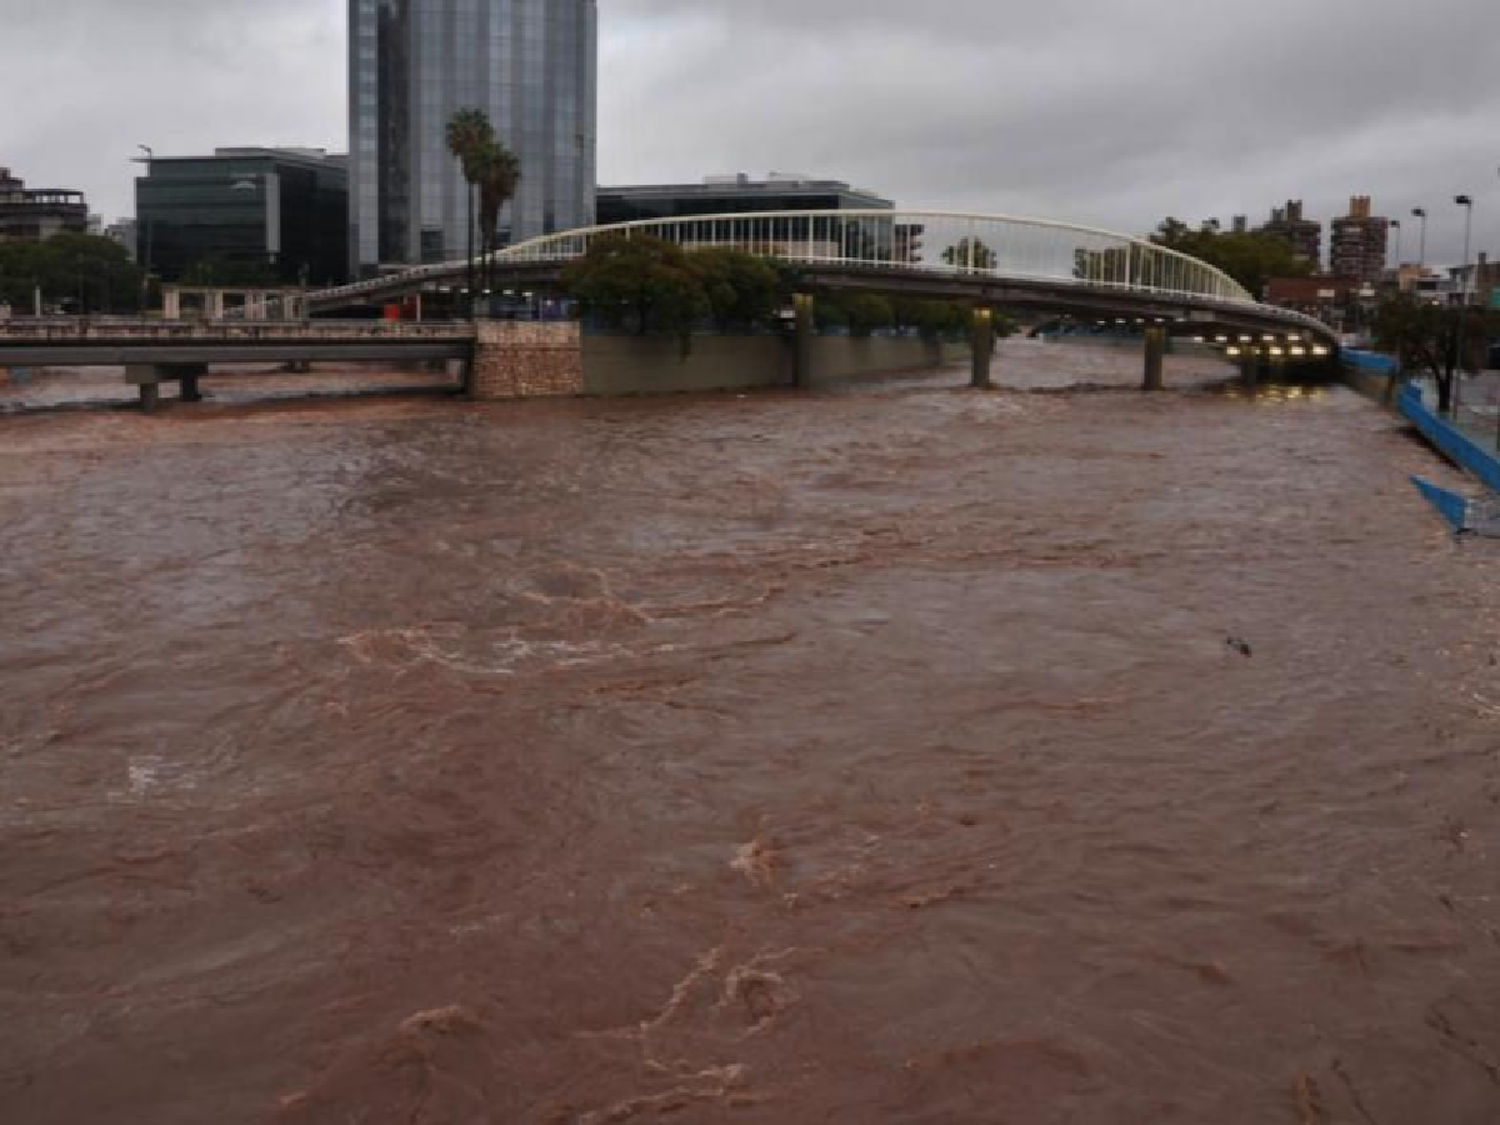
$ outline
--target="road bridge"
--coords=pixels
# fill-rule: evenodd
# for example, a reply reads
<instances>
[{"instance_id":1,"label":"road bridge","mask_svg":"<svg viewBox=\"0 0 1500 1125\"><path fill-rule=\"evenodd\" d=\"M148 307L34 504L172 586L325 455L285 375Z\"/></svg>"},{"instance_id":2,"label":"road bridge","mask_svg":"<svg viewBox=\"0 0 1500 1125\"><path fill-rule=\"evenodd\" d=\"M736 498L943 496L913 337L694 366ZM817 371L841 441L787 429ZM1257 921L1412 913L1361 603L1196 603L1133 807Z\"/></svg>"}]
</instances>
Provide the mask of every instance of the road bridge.
<instances>
[{"instance_id":1,"label":"road bridge","mask_svg":"<svg viewBox=\"0 0 1500 1125\"><path fill-rule=\"evenodd\" d=\"M473 362L477 334L474 324L358 321L266 322L184 321L66 318L0 320L0 367L64 366L69 367L124 366L128 382L138 387L142 403L148 410L158 404L160 384L178 382L183 400L195 401L200 397L199 382L215 364L269 363L302 365L320 361Z\"/></svg>"}]
</instances>

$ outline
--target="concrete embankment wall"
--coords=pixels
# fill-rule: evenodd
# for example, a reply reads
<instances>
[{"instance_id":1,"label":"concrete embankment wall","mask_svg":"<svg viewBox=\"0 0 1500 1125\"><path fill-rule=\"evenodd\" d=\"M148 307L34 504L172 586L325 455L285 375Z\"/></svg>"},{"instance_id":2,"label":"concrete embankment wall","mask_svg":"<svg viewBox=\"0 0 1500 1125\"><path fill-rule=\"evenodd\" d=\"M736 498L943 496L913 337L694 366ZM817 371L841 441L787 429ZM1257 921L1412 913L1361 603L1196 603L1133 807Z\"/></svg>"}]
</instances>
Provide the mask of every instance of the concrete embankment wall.
<instances>
[{"instance_id":1,"label":"concrete embankment wall","mask_svg":"<svg viewBox=\"0 0 1500 1125\"><path fill-rule=\"evenodd\" d=\"M941 367L967 362L970 353L967 345L907 338L826 336L814 338L811 347L812 370L807 380L808 385L815 386L866 375Z\"/></svg>"},{"instance_id":2,"label":"concrete embankment wall","mask_svg":"<svg viewBox=\"0 0 1500 1125\"><path fill-rule=\"evenodd\" d=\"M673 337L585 336L583 340L584 394L606 396L679 393L746 389L790 385L793 380L793 353L787 341L777 336L720 337L708 336L694 338L685 356L681 342Z\"/></svg>"},{"instance_id":3,"label":"concrete embankment wall","mask_svg":"<svg viewBox=\"0 0 1500 1125\"><path fill-rule=\"evenodd\" d=\"M1344 383L1360 394L1383 403L1391 403L1391 379L1399 377L1400 365L1395 358L1377 353L1346 349L1341 354Z\"/></svg>"},{"instance_id":4,"label":"concrete embankment wall","mask_svg":"<svg viewBox=\"0 0 1500 1125\"><path fill-rule=\"evenodd\" d=\"M583 393L600 396L663 394L792 386L796 379L794 344L790 338L777 336L696 336L685 356L679 340L669 338L596 335L583 337ZM908 338L827 336L814 338L809 344L810 371L805 374L803 384L814 387L861 376L937 367L964 362L968 356L967 346Z\"/></svg>"}]
</instances>

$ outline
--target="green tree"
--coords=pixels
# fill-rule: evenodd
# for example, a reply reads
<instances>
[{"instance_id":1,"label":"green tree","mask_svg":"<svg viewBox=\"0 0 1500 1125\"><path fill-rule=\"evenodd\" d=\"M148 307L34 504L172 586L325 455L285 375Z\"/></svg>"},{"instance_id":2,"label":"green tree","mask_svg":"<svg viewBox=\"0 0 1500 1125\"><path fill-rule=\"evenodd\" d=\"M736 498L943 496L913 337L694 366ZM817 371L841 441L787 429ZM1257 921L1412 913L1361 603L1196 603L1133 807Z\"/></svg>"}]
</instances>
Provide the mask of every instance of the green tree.
<instances>
[{"instance_id":1,"label":"green tree","mask_svg":"<svg viewBox=\"0 0 1500 1125\"><path fill-rule=\"evenodd\" d=\"M1486 309L1430 304L1406 294L1381 303L1375 315L1373 327L1376 346L1381 350L1398 356L1405 370L1419 370L1431 375L1438 389L1438 410L1444 414L1452 413L1455 387L1461 371L1476 372L1483 367L1483 355L1491 335L1500 332L1500 315Z\"/></svg>"},{"instance_id":2,"label":"green tree","mask_svg":"<svg viewBox=\"0 0 1500 1125\"><path fill-rule=\"evenodd\" d=\"M493 138L493 129L487 113L474 107L457 110L446 126L446 141L449 152L459 161L463 177L468 186L467 213L467 237L468 287L473 308L473 294L476 288L475 263L475 243L477 208L477 186L482 174L483 152L485 147Z\"/></svg>"},{"instance_id":3,"label":"green tree","mask_svg":"<svg viewBox=\"0 0 1500 1125\"><path fill-rule=\"evenodd\" d=\"M983 240L964 237L956 244L944 250L941 256L946 264L959 268L967 268L972 267L979 270L994 270L998 264L998 255Z\"/></svg>"},{"instance_id":4,"label":"green tree","mask_svg":"<svg viewBox=\"0 0 1500 1125\"><path fill-rule=\"evenodd\" d=\"M240 286L269 286L279 284L278 274L269 262L261 260L237 260L219 256L212 256L193 263L184 270L180 280L183 285L217 287Z\"/></svg>"},{"instance_id":5,"label":"green tree","mask_svg":"<svg viewBox=\"0 0 1500 1125\"><path fill-rule=\"evenodd\" d=\"M35 291L40 288L44 304L69 306L81 312L135 313L140 309L144 276L123 247L111 239L83 234L60 234L42 243L17 242L0 244L0 300L23 312L32 309Z\"/></svg>"},{"instance_id":6,"label":"green tree","mask_svg":"<svg viewBox=\"0 0 1500 1125\"><path fill-rule=\"evenodd\" d=\"M1273 278L1310 276L1315 265L1297 254L1286 240L1271 234L1244 232L1222 232L1209 224L1195 230L1174 217L1167 217L1149 238L1154 244L1183 253L1222 270L1258 298L1262 296L1268 282Z\"/></svg>"},{"instance_id":7,"label":"green tree","mask_svg":"<svg viewBox=\"0 0 1500 1125\"><path fill-rule=\"evenodd\" d=\"M480 159L478 187L479 195L478 219L481 237L483 260L486 264L486 282L493 271L491 257L499 248L499 220L503 208L514 196L521 177L520 159L498 140L494 140L483 149Z\"/></svg>"},{"instance_id":8,"label":"green tree","mask_svg":"<svg viewBox=\"0 0 1500 1125\"><path fill-rule=\"evenodd\" d=\"M751 327L770 318L787 302L788 291L782 274L766 259L733 248L716 248L694 252L688 259L702 282L714 323L722 333L734 326Z\"/></svg>"},{"instance_id":9,"label":"green tree","mask_svg":"<svg viewBox=\"0 0 1500 1125\"><path fill-rule=\"evenodd\" d=\"M891 326L895 321L895 316L891 301L882 296L862 293L850 297L845 304L848 325L852 333L857 336L869 336L874 330Z\"/></svg>"},{"instance_id":10,"label":"green tree","mask_svg":"<svg viewBox=\"0 0 1500 1125\"><path fill-rule=\"evenodd\" d=\"M478 108L466 108L456 112L446 126L446 141L449 152L459 161L465 181L469 186L469 285L471 293L486 284L492 267L490 257L499 248L498 233L500 216L506 203L513 198L521 176L520 159L499 140L488 113ZM474 237L477 230L479 237L479 257L483 266L476 277L474 262Z\"/></svg>"},{"instance_id":11,"label":"green tree","mask_svg":"<svg viewBox=\"0 0 1500 1125\"><path fill-rule=\"evenodd\" d=\"M901 298L893 301L894 322L903 327L916 329L923 337L931 339L948 334L968 331L972 315L970 307L958 302L913 298Z\"/></svg>"},{"instance_id":12,"label":"green tree","mask_svg":"<svg viewBox=\"0 0 1500 1125\"><path fill-rule=\"evenodd\" d=\"M693 327L711 313L712 307L701 277L689 255L674 244L646 236L613 235L593 239L586 255L569 265L562 276L566 291L588 311L608 324L633 330L637 335L664 334L680 336L686 348Z\"/></svg>"},{"instance_id":13,"label":"green tree","mask_svg":"<svg viewBox=\"0 0 1500 1125\"><path fill-rule=\"evenodd\" d=\"M948 330L950 303L939 301L914 298L898 298L892 302L895 321L899 326L916 330L924 337L933 338Z\"/></svg>"}]
</instances>

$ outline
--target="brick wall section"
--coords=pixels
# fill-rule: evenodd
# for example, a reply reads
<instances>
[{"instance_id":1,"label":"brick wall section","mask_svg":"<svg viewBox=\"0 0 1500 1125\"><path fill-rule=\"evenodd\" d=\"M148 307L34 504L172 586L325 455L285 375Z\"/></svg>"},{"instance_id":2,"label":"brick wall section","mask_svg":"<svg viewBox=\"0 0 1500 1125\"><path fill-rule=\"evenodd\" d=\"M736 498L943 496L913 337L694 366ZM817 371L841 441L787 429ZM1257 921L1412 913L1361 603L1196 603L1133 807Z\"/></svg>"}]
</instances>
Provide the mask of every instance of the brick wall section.
<instances>
[{"instance_id":1,"label":"brick wall section","mask_svg":"<svg viewBox=\"0 0 1500 1125\"><path fill-rule=\"evenodd\" d=\"M497 321L481 321L478 325L474 365L470 388L473 399L487 401L524 398L573 396L584 394L580 326L575 323L544 323Z\"/></svg>"}]
</instances>

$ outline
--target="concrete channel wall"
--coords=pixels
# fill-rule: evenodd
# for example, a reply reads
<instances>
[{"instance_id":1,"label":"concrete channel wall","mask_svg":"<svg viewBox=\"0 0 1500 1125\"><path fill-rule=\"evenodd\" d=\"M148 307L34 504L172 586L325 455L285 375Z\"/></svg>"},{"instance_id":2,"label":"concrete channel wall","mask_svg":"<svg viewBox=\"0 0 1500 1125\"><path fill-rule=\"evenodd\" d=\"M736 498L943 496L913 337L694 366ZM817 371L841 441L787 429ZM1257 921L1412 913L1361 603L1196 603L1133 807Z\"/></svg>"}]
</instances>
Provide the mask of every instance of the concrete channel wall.
<instances>
[{"instance_id":1,"label":"concrete channel wall","mask_svg":"<svg viewBox=\"0 0 1500 1125\"><path fill-rule=\"evenodd\" d=\"M1400 377L1400 364L1394 357L1352 349L1345 349L1341 355L1344 382L1358 393L1387 405L1393 402L1392 380Z\"/></svg>"},{"instance_id":2,"label":"concrete channel wall","mask_svg":"<svg viewBox=\"0 0 1500 1125\"><path fill-rule=\"evenodd\" d=\"M741 390L795 385L796 380L794 344L790 338L777 336L696 336L686 356L678 340L672 338L586 335L582 341L584 394L599 396L617 396ZM968 346L909 338L825 336L812 339L809 351L811 369L803 378L804 385L815 387L861 376L938 367L965 362L968 356Z\"/></svg>"}]
</instances>

